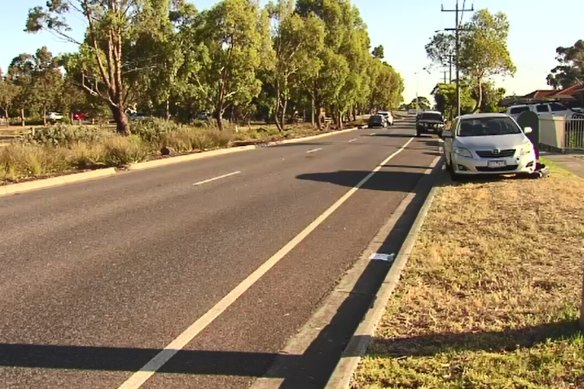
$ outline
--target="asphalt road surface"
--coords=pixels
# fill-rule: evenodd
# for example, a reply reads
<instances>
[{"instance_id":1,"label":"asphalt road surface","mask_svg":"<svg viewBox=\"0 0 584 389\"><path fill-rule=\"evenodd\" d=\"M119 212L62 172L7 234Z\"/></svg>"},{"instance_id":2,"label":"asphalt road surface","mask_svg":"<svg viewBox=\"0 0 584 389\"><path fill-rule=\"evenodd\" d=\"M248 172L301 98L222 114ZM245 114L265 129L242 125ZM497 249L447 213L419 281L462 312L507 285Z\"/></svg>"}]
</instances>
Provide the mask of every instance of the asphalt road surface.
<instances>
[{"instance_id":1,"label":"asphalt road surface","mask_svg":"<svg viewBox=\"0 0 584 389\"><path fill-rule=\"evenodd\" d=\"M414 138L413 124L400 122L390 129L364 129L304 143L277 146L139 172L131 172L104 179L0 198L0 388L119 388L185 388L246 387L266 373L287 342L297 334L407 194L412 191L438 153L436 138ZM284 384L322 387L368 301L357 299L355 307L346 311L336 338L311 346L312 355L289 355L291 366L300 366L305 358L311 367L288 371ZM388 267L377 270L374 282L381 280Z\"/></svg>"}]
</instances>

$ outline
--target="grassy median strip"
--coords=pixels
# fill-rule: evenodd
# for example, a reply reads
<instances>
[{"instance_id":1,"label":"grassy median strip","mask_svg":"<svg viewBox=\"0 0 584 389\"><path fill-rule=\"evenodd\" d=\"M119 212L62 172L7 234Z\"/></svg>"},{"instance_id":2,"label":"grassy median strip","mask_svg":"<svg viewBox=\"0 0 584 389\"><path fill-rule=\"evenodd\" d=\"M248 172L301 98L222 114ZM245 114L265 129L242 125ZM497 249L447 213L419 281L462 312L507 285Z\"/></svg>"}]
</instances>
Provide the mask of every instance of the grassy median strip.
<instances>
[{"instance_id":1,"label":"grassy median strip","mask_svg":"<svg viewBox=\"0 0 584 389\"><path fill-rule=\"evenodd\" d=\"M552 164L551 176L542 180L510 179L469 182L457 185L447 182L439 191L423 227L399 287L390 301L375 338L353 379L352 387L430 388L584 388L584 333L577 328L584 266L584 181Z\"/></svg>"}]
</instances>

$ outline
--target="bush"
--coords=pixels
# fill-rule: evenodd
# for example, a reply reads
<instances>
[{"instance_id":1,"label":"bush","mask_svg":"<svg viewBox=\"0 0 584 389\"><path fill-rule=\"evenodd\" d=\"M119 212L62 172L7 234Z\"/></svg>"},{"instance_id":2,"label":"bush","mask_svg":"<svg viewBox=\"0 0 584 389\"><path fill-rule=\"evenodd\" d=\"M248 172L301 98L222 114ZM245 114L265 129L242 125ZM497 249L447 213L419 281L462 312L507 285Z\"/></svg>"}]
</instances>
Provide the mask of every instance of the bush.
<instances>
[{"instance_id":1,"label":"bush","mask_svg":"<svg viewBox=\"0 0 584 389\"><path fill-rule=\"evenodd\" d=\"M61 173L70 170L72 167L67 154L67 150L55 148L32 145L26 145L14 144L0 149L0 180L4 180L15 181L22 178L35 177L56 173Z\"/></svg>"},{"instance_id":2,"label":"bush","mask_svg":"<svg viewBox=\"0 0 584 389\"><path fill-rule=\"evenodd\" d=\"M70 152L70 163L77 168L82 169L94 168L105 164L105 150L103 145L98 143L94 144L79 143L71 147Z\"/></svg>"},{"instance_id":3,"label":"bush","mask_svg":"<svg viewBox=\"0 0 584 389\"><path fill-rule=\"evenodd\" d=\"M169 121L156 118L146 120L131 122L130 126L133 134L139 136L144 141L148 143L159 144L166 135L172 132L180 130L182 126L173 121Z\"/></svg>"},{"instance_id":4,"label":"bush","mask_svg":"<svg viewBox=\"0 0 584 389\"><path fill-rule=\"evenodd\" d=\"M108 166L119 167L128 165L132 163L143 161L148 156L148 150L142 141L138 136L134 135L129 137L117 136L108 139L103 143L104 153L104 163Z\"/></svg>"},{"instance_id":5,"label":"bush","mask_svg":"<svg viewBox=\"0 0 584 389\"><path fill-rule=\"evenodd\" d=\"M29 133L24 136L24 142L32 144L68 147L80 142L91 143L98 142L108 137L113 136L113 132L93 127L81 126L71 126L62 124L58 124L54 126L31 129Z\"/></svg>"}]
</instances>

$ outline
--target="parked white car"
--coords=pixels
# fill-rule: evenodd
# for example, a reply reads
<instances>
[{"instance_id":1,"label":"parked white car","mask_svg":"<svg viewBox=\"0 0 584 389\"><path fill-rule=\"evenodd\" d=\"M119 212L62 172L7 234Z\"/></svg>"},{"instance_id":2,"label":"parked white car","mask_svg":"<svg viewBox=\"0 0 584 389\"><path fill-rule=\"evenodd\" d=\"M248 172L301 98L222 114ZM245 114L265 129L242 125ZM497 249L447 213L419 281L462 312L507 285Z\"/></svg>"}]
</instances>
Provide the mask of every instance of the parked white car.
<instances>
[{"instance_id":1,"label":"parked white car","mask_svg":"<svg viewBox=\"0 0 584 389\"><path fill-rule=\"evenodd\" d=\"M384 116L388 125L391 126L394 124L394 119L392 113L388 111L380 111L376 114Z\"/></svg>"},{"instance_id":2,"label":"parked white car","mask_svg":"<svg viewBox=\"0 0 584 389\"><path fill-rule=\"evenodd\" d=\"M48 112L46 115L46 119L52 121L59 121L63 119L63 115L61 113L57 112Z\"/></svg>"},{"instance_id":3,"label":"parked white car","mask_svg":"<svg viewBox=\"0 0 584 389\"><path fill-rule=\"evenodd\" d=\"M516 120L521 113L527 111L531 111L535 113L540 117L545 116L571 117L573 115L577 113L577 112L571 109L560 103L556 102L547 102L543 103L531 104L516 105L512 106L507 109L507 114Z\"/></svg>"},{"instance_id":4,"label":"parked white car","mask_svg":"<svg viewBox=\"0 0 584 389\"><path fill-rule=\"evenodd\" d=\"M532 132L531 128L522 129L508 114L485 114L462 115L454 120L450 129L443 132L445 162L454 180L463 175L494 174L532 174L536 168L536 157L533 145L526 135Z\"/></svg>"}]
</instances>

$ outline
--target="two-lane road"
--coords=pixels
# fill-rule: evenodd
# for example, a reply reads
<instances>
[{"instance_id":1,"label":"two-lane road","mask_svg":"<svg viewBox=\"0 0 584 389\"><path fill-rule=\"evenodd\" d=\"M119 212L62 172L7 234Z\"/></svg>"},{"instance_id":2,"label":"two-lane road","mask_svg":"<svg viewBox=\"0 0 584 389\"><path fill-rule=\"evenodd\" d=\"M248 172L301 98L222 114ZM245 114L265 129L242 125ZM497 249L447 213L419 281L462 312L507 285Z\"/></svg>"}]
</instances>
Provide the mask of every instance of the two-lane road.
<instances>
[{"instance_id":1,"label":"two-lane road","mask_svg":"<svg viewBox=\"0 0 584 389\"><path fill-rule=\"evenodd\" d=\"M306 322L402 200L412 190L436 155L438 144L434 138L412 138L412 124L398 124L391 129L363 130L336 135L311 142L283 145L116 176L110 178L0 198L0 387L94 387L115 388L126 382L127 387L246 387L266 372L284 346ZM327 376L313 378L317 387Z\"/></svg>"}]
</instances>

